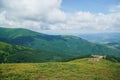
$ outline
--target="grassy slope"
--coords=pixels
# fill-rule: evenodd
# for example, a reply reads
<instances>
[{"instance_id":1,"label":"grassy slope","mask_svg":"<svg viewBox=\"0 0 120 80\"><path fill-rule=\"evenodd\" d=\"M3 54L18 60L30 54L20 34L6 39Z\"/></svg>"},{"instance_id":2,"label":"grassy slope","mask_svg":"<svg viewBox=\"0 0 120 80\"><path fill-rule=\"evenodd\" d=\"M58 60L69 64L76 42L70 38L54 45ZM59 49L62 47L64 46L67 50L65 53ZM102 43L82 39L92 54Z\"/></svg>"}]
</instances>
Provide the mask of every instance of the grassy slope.
<instances>
[{"instance_id":1,"label":"grassy slope","mask_svg":"<svg viewBox=\"0 0 120 80\"><path fill-rule=\"evenodd\" d=\"M43 34L32 31L25 29L16 29L12 28L14 29L8 28L0 28L0 34L3 34L1 35L0 36L0 40L4 42L8 42L14 44L20 45L33 48L37 48L42 50L49 51L55 53L60 53L69 55L74 56L80 56L88 54L108 54L118 56L120 56L120 51L115 49L111 49L101 45L91 43L83 39L77 37L71 36L56 36Z\"/></svg>"},{"instance_id":2,"label":"grassy slope","mask_svg":"<svg viewBox=\"0 0 120 80\"><path fill-rule=\"evenodd\" d=\"M34 49L21 46L8 44L9 43L0 42L0 63L5 62L3 63L8 62L15 62L13 63L20 62L43 62L58 61L62 61L67 60L71 57L68 55L57 53L50 52L42 50L38 50Z\"/></svg>"},{"instance_id":3,"label":"grassy slope","mask_svg":"<svg viewBox=\"0 0 120 80\"><path fill-rule=\"evenodd\" d=\"M85 59L80 59L68 62L60 62L42 63L37 63L29 64L31 63L21 64L0 64L0 80L120 80L120 63L114 63L106 60L102 60L99 62L89 62L87 58L83 58Z\"/></svg>"}]
</instances>

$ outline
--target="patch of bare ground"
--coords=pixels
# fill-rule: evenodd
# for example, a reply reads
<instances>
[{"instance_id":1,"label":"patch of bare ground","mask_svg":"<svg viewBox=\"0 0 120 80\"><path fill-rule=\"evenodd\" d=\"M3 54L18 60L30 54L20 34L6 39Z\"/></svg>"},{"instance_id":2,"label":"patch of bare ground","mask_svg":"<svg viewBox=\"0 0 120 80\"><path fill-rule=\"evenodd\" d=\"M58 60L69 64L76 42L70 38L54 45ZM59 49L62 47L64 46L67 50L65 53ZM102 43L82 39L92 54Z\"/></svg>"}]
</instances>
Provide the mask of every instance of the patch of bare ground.
<instances>
[{"instance_id":1,"label":"patch of bare ground","mask_svg":"<svg viewBox=\"0 0 120 80\"><path fill-rule=\"evenodd\" d=\"M40 78L37 80L47 80L44 78Z\"/></svg>"},{"instance_id":2,"label":"patch of bare ground","mask_svg":"<svg viewBox=\"0 0 120 80\"><path fill-rule=\"evenodd\" d=\"M101 60L101 59L105 59L107 57L105 56L96 55L92 55L90 56L93 57L88 60L92 62L97 62Z\"/></svg>"}]
</instances>

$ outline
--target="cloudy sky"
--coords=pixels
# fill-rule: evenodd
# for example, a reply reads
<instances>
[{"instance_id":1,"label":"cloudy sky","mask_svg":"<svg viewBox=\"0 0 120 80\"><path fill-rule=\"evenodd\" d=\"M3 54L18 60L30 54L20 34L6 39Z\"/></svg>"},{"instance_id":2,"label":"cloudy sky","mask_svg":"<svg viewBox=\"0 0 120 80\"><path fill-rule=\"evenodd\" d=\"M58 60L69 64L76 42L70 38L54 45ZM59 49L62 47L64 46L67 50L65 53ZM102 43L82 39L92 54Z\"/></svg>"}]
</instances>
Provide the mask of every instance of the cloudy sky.
<instances>
[{"instance_id":1,"label":"cloudy sky","mask_svg":"<svg viewBox=\"0 0 120 80\"><path fill-rule=\"evenodd\" d=\"M12 28L25 28L40 32L46 33L49 34L67 34L84 33L88 33L107 32L120 32L120 0L0 0L0 25L1 27Z\"/></svg>"}]
</instances>

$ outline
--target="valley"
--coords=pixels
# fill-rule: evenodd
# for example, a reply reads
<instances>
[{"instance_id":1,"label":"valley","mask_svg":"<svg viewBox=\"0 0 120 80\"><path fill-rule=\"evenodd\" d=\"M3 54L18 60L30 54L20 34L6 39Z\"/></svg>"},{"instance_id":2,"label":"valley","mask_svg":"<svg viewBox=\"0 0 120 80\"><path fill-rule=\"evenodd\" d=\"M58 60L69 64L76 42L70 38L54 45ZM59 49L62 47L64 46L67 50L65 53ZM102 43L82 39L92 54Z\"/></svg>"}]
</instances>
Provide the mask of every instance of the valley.
<instances>
[{"instance_id":1,"label":"valley","mask_svg":"<svg viewBox=\"0 0 120 80\"><path fill-rule=\"evenodd\" d=\"M115 48L111 47L101 44L90 42L84 39L75 36L67 35L48 35L21 28L0 28L0 76L0 80L119 80L120 78L120 50ZM97 58L92 58L91 60L91 55L95 55L104 56L106 57L103 60L102 58L98 60Z\"/></svg>"},{"instance_id":2,"label":"valley","mask_svg":"<svg viewBox=\"0 0 120 80\"><path fill-rule=\"evenodd\" d=\"M94 54L99 55L108 55L118 57L120 56L120 50L95 43L88 42L88 41L81 38L75 36L65 35L48 35L44 34L29 30L20 28L0 28L0 59L1 57L0 62L3 63L9 62L12 63L20 62L18 63L25 62L51 62L68 61L74 58L87 56L90 55Z\"/></svg>"},{"instance_id":3,"label":"valley","mask_svg":"<svg viewBox=\"0 0 120 80\"><path fill-rule=\"evenodd\" d=\"M99 33L89 34L85 34L77 35L77 36L89 41L95 43L99 43L100 44L105 45L112 48L119 49L120 51L120 33L118 32L115 33L115 32L111 33Z\"/></svg>"},{"instance_id":4,"label":"valley","mask_svg":"<svg viewBox=\"0 0 120 80\"><path fill-rule=\"evenodd\" d=\"M0 0L0 80L120 80L120 0Z\"/></svg>"}]
</instances>

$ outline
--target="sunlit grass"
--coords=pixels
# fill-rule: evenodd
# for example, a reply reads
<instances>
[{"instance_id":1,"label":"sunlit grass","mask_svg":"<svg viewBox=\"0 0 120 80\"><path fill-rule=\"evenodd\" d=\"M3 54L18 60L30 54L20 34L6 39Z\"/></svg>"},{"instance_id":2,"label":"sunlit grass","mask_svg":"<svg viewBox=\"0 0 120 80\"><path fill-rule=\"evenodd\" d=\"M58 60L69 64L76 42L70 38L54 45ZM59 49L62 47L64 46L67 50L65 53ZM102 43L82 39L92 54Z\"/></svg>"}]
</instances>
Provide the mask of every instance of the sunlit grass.
<instances>
[{"instance_id":1,"label":"sunlit grass","mask_svg":"<svg viewBox=\"0 0 120 80\"><path fill-rule=\"evenodd\" d=\"M85 59L80 59L68 62L58 62L42 63L33 63L11 64L0 64L0 80L119 80L120 78L120 64L118 63L114 63L106 60L102 60L99 62L89 62L87 58Z\"/></svg>"}]
</instances>

